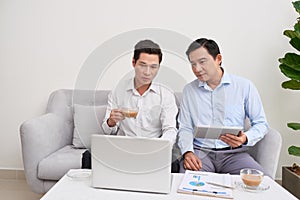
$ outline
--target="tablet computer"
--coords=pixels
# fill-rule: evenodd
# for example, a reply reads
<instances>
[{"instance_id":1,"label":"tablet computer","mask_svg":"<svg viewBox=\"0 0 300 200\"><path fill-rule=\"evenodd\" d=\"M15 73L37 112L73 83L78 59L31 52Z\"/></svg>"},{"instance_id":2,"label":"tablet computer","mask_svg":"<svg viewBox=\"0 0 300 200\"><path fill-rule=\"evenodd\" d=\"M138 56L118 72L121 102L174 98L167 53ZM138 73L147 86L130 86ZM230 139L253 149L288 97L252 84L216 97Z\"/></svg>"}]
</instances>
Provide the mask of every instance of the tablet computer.
<instances>
[{"instance_id":1,"label":"tablet computer","mask_svg":"<svg viewBox=\"0 0 300 200\"><path fill-rule=\"evenodd\" d=\"M194 128L194 137L197 138L215 139L219 139L220 136L227 133L236 135L240 134L238 133L243 130L243 127L235 127L223 126L219 127L211 126L198 126Z\"/></svg>"}]
</instances>

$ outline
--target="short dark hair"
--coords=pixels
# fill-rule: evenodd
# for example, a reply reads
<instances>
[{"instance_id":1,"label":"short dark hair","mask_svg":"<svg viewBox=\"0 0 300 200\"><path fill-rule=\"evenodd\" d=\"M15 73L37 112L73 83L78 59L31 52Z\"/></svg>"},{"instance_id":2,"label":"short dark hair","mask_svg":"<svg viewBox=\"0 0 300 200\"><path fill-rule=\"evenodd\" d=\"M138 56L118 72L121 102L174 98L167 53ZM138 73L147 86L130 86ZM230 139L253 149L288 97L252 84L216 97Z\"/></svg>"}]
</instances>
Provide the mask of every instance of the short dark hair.
<instances>
[{"instance_id":1,"label":"short dark hair","mask_svg":"<svg viewBox=\"0 0 300 200\"><path fill-rule=\"evenodd\" d=\"M216 59L217 55L221 53L220 52L219 48L217 44L214 40L204 38L200 38L192 42L188 48L186 52L186 54L189 60L189 54L193 51L197 49L202 47L206 49L211 56L215 59Z\"/></svg>"},{"instance_id":2,"label":"short dark hair","mask_svg":"<svg viewBox=\"0 0 300 200\"><path fill-rule=\"evenodd\" d=\"M133 58L136 62L139 58L141 53L154 54L158 55L159 57L159 63L161 63L162 59L162 52L158 44L157 44L152 41L147 39L148 40L144 40L140 41L135 45L134 50L134 54Z\"/></svg>"}]
</instances>

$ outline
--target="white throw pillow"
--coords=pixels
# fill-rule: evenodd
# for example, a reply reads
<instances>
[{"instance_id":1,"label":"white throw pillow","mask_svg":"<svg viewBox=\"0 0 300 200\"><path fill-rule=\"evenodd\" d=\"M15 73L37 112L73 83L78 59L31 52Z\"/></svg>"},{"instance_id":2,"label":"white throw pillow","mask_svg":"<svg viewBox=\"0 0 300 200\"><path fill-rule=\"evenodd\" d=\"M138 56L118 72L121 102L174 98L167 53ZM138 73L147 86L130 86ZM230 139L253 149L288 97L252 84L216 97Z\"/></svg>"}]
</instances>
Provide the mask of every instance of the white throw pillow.
<instances>
[{"instance_id":1,"label":"white throw pillow","mask_svg":"<svg viewBox=\"0 0 300 200\"><path fill-rule=\"evenodd\" d=\"M90 136L93 134L104 134L104 132L101 125L106 113L106 105L98 106L90 106L84 105L74 104L74 122L73 143L74 147L79 148L86 148L90 149L91 145Z\"/></svg>"}]
</instances>

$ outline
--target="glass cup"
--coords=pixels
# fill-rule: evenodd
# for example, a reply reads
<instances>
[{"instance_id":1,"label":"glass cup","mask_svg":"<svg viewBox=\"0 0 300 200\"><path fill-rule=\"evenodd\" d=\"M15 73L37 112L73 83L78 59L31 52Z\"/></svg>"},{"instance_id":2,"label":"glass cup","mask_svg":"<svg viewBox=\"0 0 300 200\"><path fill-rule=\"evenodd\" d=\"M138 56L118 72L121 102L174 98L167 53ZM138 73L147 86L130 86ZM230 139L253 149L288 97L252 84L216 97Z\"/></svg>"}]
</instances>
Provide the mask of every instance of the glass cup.
<instances>
[{"instance_id":1,"label":"glass cup","mask_svg":"<svg viewBox=\"0 0 300 200\"><path fill-rule=\"evenodd\" d=\"M251 169L247 168L245 169L241 169L240 171L240 175L243 182L247 189L257 190L256 189L258 188L261 183L263 179L264 173L256 169Z\"/></svg>"},{"instance_id":2,"label":"glass cup","mask_svg":"<svg viewBox=\"0 0 300 200\"><path fill-rule=\"evenodd\" d=\"M128 118L136 118L136 117L138 113L138 108L130 108L122 107L121 110L124 116Z\"/></svg>"}]
</instances>

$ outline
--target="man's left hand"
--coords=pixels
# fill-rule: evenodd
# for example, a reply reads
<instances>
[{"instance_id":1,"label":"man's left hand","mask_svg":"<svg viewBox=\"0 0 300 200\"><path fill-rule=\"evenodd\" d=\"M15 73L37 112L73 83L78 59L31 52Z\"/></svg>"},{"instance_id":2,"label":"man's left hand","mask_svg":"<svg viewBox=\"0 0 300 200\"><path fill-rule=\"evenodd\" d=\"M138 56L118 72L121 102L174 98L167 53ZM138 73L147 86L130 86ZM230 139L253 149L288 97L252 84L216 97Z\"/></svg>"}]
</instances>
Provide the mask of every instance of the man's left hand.
<instances>
[{"instance_id":1,"label":"man's left hand","mask_svg":"<svg viewBox=\"0 0 300 200\"><path fill-rule=\"evenodd\" d=\"M247 140L247 136L245 135L243 131L242 132L241 130L237 136L229 133L227 133L221 136L220 137L219 139L226 143L230 146L234 148L238 147L245 143Z\"/></svg>"}]
</instances>

